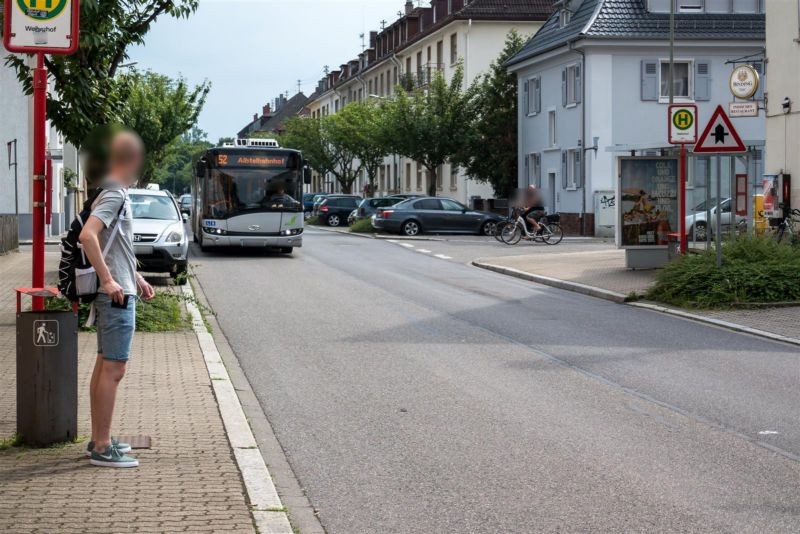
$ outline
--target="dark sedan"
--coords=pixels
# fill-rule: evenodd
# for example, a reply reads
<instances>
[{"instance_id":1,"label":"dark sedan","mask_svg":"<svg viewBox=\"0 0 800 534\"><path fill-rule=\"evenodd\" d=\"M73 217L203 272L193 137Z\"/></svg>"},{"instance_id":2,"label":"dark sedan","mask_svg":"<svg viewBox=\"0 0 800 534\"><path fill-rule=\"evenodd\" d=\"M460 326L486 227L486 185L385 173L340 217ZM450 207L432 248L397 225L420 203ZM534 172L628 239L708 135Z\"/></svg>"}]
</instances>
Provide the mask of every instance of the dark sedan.
<instances>
[{"instance_id":1,"label":"dark sedan","mask_svg":"<svg viewBox=\"0 0 800 534\"><path fill-rule=\"evenodd\" d=\"M434 197L426 197L406 200L390 207L379 208L373 220L373 225L376 229L391 232L398 232L407 236L415 236L424 232L433 233L473 233L487 235L494 235L496 224L501 218L493 213L471 210L453 199Z\"/></svg>"},{"instance_id":2,"label":"dark sedan","mask_svg":"<svg viewBox=\"0 0 800 534\"><path fill-rule=\"evenodd\" d=\"M328 195L318 207L318 214L320 221L330 226L336 227L345 224L349 215L358 205L362 201L361 197L352 195Z\"/></svg>"}]
</instances>

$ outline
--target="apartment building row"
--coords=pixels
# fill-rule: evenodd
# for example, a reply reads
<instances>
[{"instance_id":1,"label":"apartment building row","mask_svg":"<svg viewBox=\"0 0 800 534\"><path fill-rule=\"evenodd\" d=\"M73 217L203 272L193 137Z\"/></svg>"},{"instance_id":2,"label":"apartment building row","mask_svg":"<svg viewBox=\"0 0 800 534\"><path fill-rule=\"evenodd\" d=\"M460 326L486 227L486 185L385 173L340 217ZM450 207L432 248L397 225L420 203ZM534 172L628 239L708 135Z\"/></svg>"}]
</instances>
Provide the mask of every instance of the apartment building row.
<instances>
[{"instance_id":1,"label":"apartment building row","mask_svg":"<svg viewBox=\"0 0 800 534\"><path fill-rule=\"evenodd\" d=\"M439 71L449 82L459 64L463 65L465 89L478 77L484 74L503 49L507 35L513 28L522 35L533 36L553 11L553 0L522 0L499 2L495 0L432 0L429 6L419 7L409 0L399 18L381 29L370 33L368 47L356 57L332 70L320 82L315 93L306 105L307 112L314 118L336 113L350 102L393 97L397 85L425 87ZM378 175L375 194L379 196L401 193L424 193L427 189L428 174L422 165L407 158L394 155L387 157ZM451 197L466 203L473 197L492 198L493 192L491 186L474 181L455 165L445 164L438 174L437 188L441 195ZM314 191L337 192L340 188L332 176L314 175ZM368 182L364 174L354 186L361 192Z\"/></svg>"}]
</instances>

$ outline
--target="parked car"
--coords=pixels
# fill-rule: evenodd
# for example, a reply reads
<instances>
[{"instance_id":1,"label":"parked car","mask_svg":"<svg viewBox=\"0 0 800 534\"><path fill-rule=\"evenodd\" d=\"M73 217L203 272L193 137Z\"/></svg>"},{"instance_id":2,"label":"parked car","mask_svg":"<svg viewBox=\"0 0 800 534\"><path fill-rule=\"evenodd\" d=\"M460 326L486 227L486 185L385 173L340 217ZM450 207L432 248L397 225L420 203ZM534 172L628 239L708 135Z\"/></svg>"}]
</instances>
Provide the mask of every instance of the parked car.
<instances>
[{"instance_id":1,"label":"parked car","mask_svg":"<svg viewBox=\"0 0 800 534\"><path fill-rule=\"evenodd\" d=\"M407 199L399 195L395 196L394 195L385 197L364 199L359 204L355 211L354 219L357 220L369 218L376 213L378 208L392 206Z\"/></svg>"},{"instance_id":2,"label":"parked car","mask_svg":"<svg viewBox=\"0 0 800 534\"><path fill-rule=\"evenodd\" d=\"M707 240L707 232L710 230L712 234L716 224L716 207L717 203L716 199L711 199L707 205L705 200L686 213L685 225L690 240L703 241ZM721 202L721 226L723 233L729 230L734 219L734 215L731 210L731 198L724 198ZM744 222L747 219L743 216L736 215L735 220L737 225ZM706 220L707 213L710 213L710 225Z\"/></svg>"},{"instance_id":3,"label":"parked car","mask_svg":"<svg viewBox=\"0 0 800 534\"><path fill-rule=\"evenodd\" d=\"M372 219L374 227L379 230L393 232L398 232L408 236L416 236L423 232L436 233L473 233L487 235L494 235L496 226L500 218L497 214L473 210L454 200L448 198L432 197L422 197L403 201L393 206L378 208L376 214Z\"/></svg>"},{"instance_id":4,"label":"parked car","mask_svg":"<svg viewBox=\"0 0 800 534\"><path fill-rule=\"evenodd\" d=\"M188 261L189 240L187 236L184 224L189 218L182 214L176 201L168 192L142 189L130 190L133 222L134 253L144 272L168 273L180 284L185 284Z\"/></svg>"},{"instance_id":5,"label":"parked car","mask_svg":"<svg viewBox=\"0 0 800 534\"><path fill-rule=\"evenodd\" d=\"M190 194L185 194L180 196L178 203L180 208L180 212L191 216L191 211L193 200Z\"/></svg>"},{"instance_id":6,"label":"parked car","mask_svg":"<svg viewBox=\"0 0 800 534\"><path fill-rule=\"evenodd\" d=\"M314 204L314 199L322 193L305 193L302 198L302 202L303 208L304 213L309 214L312 212Z\"/></svg>"},{"instance_id":7,"label":"parked car","mask_svg":"<svg viewBox=\"0 0 800 534\"><path fill-rule=\"evenodd\" d=\"M318 209L320 221L330 226L335 227L345 224L349 215L358 205L362 197L351 195L330 195L323 200Z\"/></svg>"},{"instance_id":8,"label":"parked car","mask_svg":"<svg viewBox=\"0 0 800 534\"><path fill-rule=\"evenodd\" d=\"M326 194L317 194L313 199L312 208L311 212L313 216L318 216L320 211L318 211L320 204L330 195Z\"/></svg>"}]
</instances>

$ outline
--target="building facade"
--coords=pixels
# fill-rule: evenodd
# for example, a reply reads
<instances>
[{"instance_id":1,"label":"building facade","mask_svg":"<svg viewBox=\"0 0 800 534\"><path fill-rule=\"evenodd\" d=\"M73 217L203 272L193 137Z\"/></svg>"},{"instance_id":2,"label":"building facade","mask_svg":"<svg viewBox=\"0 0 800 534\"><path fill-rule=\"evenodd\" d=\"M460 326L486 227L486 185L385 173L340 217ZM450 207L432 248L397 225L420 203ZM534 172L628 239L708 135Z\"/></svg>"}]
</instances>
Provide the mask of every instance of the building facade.
<instances>
[{"instance_id":1,"label":"building facade","mask_svg":"<svg viewBox=\"0 0 800 534\"><path fill-rule=\"evenodd\" d=\"M767 104L767 154L765 170L766 174L777 174L784 173L791 176L791 207L796 208L800 207L800 151L797 144L800 139L800 1L766 1L766 49L770 74Z\"/></svg>"},{"instance_id":2,"label":"building facade","mask_svg":"<svg viewBox=\"0 0 800 534\"><path fill-rule=\"evenodd\" d=\"M667 118L669 99L669 22L670 0L564 0L544 26L507 65L519 79L519 186L540 186L548 212L561 212L564 225L569 232L613 236L616 224L615 193L620 157L635 155L672 155L676 149L667 140ZM676 36L674 78L674 102L698 105L698 123L702 129L718 104L726 108L733 99L728 88L728 78L736 61L748 62L764 72L764 22L762 0L672 0L676 2ZM749 172L752 184L760 174L766 125L763 116L735 119L735 126L752 151L751 157L735 160L734 172ZM707 197L710 176L715 176L714 158L692 157L688 168L687 205L691 207ZM724 184L730 184L731 165L724 163ZM756 98L763 99L763 90Z\"/></svg>"},{"instance_id":3,"label":"building facade","mask_svg":"<svg viewBox=\"0 0 800 534\"><path fill-rule=\"evenodd\" d=\"M356 58L331 71L320 83L317 96L309 106L312 116L320 117L337 112L349 102L372 98L377 99L392 98L397 86L425 87L439 71L449 82L459 66L463 64L465 89L477 78L485 73L503 49L508 33L515 28L522 36L535 34L552 11L552 0L520 0L513 2L497 2L493 0L432 0L429 7L415 7L411 1L406 3L404 13L398 19L381 30L370 34L368 47ZM426 194L429 175L422 165L408 158L393 155L386 158L376 180L376 196L403 193ZM494 195L491 186L471 179L458 166L447 164L438 172L437 192L465 203L473 197L490 198ZM338 185L331 177L315 176L314 191L338 192ZM355 189L364 193L368 178L364 175L360 177Z\"/></svg>"}]
</instances>

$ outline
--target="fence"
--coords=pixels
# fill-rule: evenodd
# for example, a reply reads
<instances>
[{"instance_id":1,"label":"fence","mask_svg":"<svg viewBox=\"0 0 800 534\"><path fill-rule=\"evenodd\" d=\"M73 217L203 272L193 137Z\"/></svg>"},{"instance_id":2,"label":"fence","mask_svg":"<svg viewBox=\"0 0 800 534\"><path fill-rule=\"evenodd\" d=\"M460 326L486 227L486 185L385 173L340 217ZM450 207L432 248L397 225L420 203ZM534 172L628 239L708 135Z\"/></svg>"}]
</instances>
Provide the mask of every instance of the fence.
<instances>
[{"instance_id":1,"label":"fence","mask_svg":"<svg viewBox=\"0 0 800 534\"><path fill-rule=\"evenodd\" d=\"M18 218L14 215L0 215L0 254L6 254L19 248L18 229Z\"/></svg>"}]
</instances>

